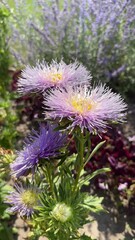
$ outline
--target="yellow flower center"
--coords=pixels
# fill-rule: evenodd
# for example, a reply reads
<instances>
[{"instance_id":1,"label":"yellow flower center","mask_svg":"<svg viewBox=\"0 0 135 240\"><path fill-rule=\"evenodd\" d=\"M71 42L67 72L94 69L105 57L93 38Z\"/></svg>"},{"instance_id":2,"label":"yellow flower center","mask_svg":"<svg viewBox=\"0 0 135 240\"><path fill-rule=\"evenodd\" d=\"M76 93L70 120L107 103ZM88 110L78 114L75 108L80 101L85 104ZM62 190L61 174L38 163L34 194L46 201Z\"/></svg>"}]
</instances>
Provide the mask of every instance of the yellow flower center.
<instances>
[{"instance_id":1,"label":"yellow flower center","mask_svg":"<svg viewBox=\"0 0 135 240\"><path fill-rule=\"evenodd\" d=\"M62 79L62 74L60 73L51 73L50 76L53 83L56 83L61 81Z\"/></svg>"},{"instance_id":2,"label":"yellow flower center","mask_svg":"<svg viewBox=\"0 0 135 240\"><path fill-rule=\"evenodd\" d=\"M74 97L73 99L72 97L71 104L75 111L76 111L81 114L86 113L86 112L91 110L94 104L94 102L92 101L90 101L90 99L78 97Z\"/></svg>"},{"instance_id":3,"label":"yellow flower center","mask_svg":"<svg viewBox=\"0 0 135 240\"><path fill-rule=\"evenodd\" d=\"M37 195L37 194L31 190L26 190L26 191L22 193L21 198L22 198L22 202L28 206L28 207L32 207L36 205L37 203L37 198L38 200Z\"/></svg>"},{"instance_id":4,"label":"yellow flower center","mask_svg":"<svg viewBox=\"0 0 135 240\"><path fill-rule=\"evenodd\" d=\"M57 203L52 212L53 217L57 220L64 223L65 222L69 220L72 215L72 212L71 207L68 206L64 203Z\"/></svg>"}]
</instances>

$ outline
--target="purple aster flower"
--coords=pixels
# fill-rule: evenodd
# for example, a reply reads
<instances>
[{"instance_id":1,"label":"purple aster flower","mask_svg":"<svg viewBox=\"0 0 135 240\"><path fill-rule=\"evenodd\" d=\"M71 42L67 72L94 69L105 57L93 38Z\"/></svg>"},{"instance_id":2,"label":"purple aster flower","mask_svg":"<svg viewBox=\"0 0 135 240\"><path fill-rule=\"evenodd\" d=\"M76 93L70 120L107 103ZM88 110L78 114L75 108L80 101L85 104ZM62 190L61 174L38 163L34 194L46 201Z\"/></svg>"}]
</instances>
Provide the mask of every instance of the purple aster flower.
<instances>
[{"instance_id":1,"label":"purple aster flower","mask_svg":"<svg viewBox=\"0 0 135 240\"><path fill-rule=\"evenodd\" d=\"M45 104L50 111L46 113L49 118L69 118L71 125L69 126L73 128L78 125L82 130L87 127L90 132L104 132L107 126L108 122L113 121L121 122L125 116L124 112L126 109L126 105L123 101L119 94L114 93L108 88L104 85L103 85L88 89L88 86L81 87L70 87L66 89L56 89L46 96L45 97Z\"/></svg>"},{"instance_id":2,"label":"purple aster flower","mask_svg":"<svg viewBox=\"0 0 135 240\"><path fill-rule=\"evenodd\" d=\"M7 211L14 214L18 212L19 213L21 217L27 217L27 218L31 217L34 212L34 206L35 208L38 204L38 190L36 188L32 187L27 187L25 190L22 185L15 184L15 190L10 193L6 198L5 202L11 205L12 205L12 207L7 209Z\"/></svg>"},{"instance_id":3,"label":"purple aster flower","mask_svg":"<svg viewBox=\"0 0 135 240\"><path fill-rule=\"evenodd\" d=\"M52 87L65 87L65 85L77 85L83 83L87 83L91 78L91 77L88 72L84 66L76 62L72 64L66 65L61 59L61 62L57 64L54 60L49 66L48 64L44 62L42 63L38 63L35 67L27 66L25 70L22 73L22 77L19 79L18 84L18 89L20 93L27 93L33 91L44 91L49 88Z\"/></svg>"},{"instance_id":4,"label":"purple aster flower","mask_svg":"<svg viewBox=\"0 0 135 240\"><path fill-rule=\"evenodd\" d=\"M31 170L33 173L39 162L40 158L45 158L47 159L51 157L55 157L59 155L60 154L59 149L64 146L64 145L66 141L66 135L61 133L58 131L54 131L54 127L47 125L46 127L41 125L40 127L40 131L39 133L33 130L33 135L32 135L27 139L26 140L24 149L18 153L18 155L14 162L11 165L12 174L18 177L25 175Z\"/></svg>"}]
</instances>

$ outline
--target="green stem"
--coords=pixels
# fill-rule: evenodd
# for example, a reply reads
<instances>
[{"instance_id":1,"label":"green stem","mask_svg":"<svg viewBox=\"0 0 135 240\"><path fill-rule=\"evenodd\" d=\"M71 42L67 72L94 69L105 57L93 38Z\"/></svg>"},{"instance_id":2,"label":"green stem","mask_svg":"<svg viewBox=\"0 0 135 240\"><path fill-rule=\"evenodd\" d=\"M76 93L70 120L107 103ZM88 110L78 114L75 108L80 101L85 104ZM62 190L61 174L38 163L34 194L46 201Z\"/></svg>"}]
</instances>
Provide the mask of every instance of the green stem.
<instances>
[{"instance_id":1,"label":"green stem","mask_svg":"<svg viewBox=\"0 0 135 240\"><path fill-rule=\"evenodd\" d=\"M46 165L47 178L50 188L50 189L52 193L54 198L57 197L55 195L53 181L51 171L50 172L51 166Z\"/></svg>"},{"instance_id":2,"label":"green stem","mask_svg":"<svg viewBox=\"0 0 135 240\"><path fill-rule=\"evenodd\" d=\"M87 153L85 157L85 159L89 159L88 158L90 154L91 146L91 142L90 135L89 133L87 140L88 138L87 142L88 144L87 149Z\"/></svg>"},{"instance_id":3,"label":"green stem","mask_svg":"<svg viewBox=\"0 0 135 240\"><path fill-rule=\"evenodd\" d=\"M79 146L78 153L77 162L78 160L77 166L78 164L78 170L77 175L75 180L75 184L73 190L74 193L75 191L77 188L77 187L79 180L81 172L83 168L83 164L84 152L84 137L82 132L80 131L79 137L78 140Z\"/></svg>"}]
</instances>

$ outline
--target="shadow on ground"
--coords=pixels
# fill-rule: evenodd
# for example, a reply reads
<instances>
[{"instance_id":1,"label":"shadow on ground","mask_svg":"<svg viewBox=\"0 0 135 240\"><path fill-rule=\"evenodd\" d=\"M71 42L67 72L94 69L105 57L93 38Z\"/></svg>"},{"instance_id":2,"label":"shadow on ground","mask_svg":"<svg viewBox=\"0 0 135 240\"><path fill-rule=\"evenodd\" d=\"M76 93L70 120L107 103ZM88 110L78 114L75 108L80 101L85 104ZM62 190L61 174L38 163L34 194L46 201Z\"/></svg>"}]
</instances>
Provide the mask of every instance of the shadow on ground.
<instances>
[{"instance_id":1,"label":"shadow on ground","mask_svg":"<svg viewBox=\"0 0 135 240\"><path fill-rule=\"evenodd\" d=\"M98 240L135 240L135 209L133 208L127 208L122 206L118 207L116 207L115 202L112 201L109 197L105 197L104 202L104 207L106 210L106 212L103 212L99 214L91 214L91 216L96 220L89 224L85 225L84 230L85 228L85 232Z\"/></svg>"}]
</instances>

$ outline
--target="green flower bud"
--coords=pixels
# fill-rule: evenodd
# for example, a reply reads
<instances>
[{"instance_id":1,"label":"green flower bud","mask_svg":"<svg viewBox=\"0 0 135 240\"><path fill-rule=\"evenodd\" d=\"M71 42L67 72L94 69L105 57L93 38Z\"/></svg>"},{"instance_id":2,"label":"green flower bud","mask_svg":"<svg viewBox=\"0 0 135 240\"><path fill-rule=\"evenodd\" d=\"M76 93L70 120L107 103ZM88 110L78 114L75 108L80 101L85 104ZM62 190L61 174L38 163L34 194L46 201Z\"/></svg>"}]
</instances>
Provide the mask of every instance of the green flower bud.
<instances>
[{"instance_id":1,"label":"green flower bud","mask_svg":"<svg viewBox=\"0 0 135 240\"><path fill-rule=\"evenodd\" d=\"M68 206L64 203L57 203L52 212L52 216L57 220L64 223L65 222L69 220L71 218L72 214L72 210L70 206Z\"/></svg>"}]
</instances>

